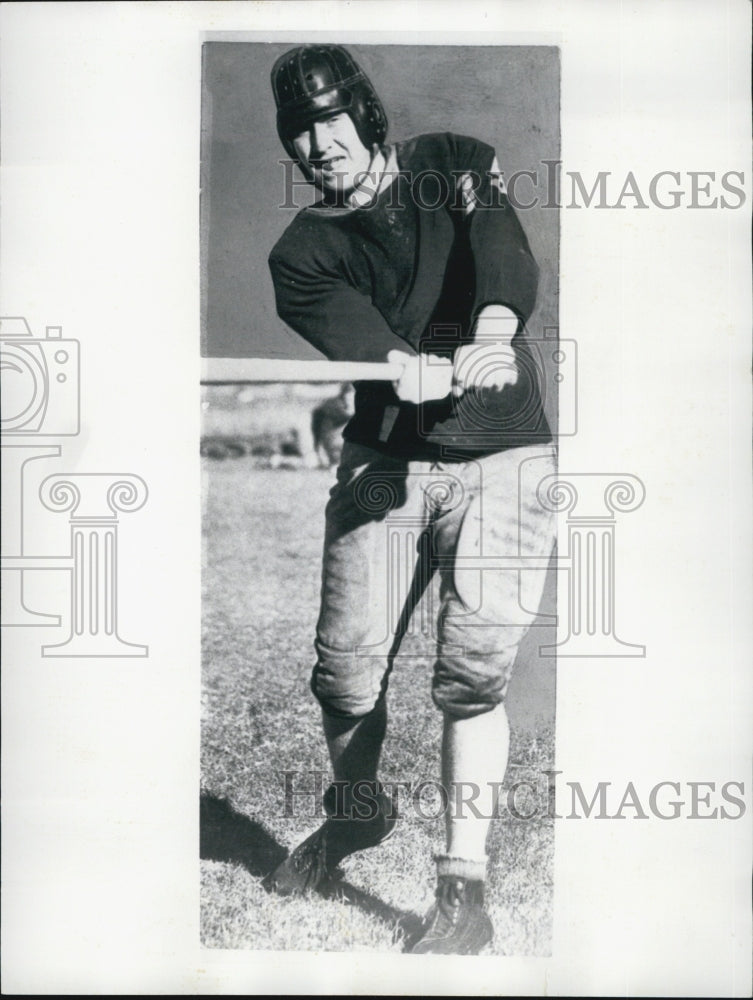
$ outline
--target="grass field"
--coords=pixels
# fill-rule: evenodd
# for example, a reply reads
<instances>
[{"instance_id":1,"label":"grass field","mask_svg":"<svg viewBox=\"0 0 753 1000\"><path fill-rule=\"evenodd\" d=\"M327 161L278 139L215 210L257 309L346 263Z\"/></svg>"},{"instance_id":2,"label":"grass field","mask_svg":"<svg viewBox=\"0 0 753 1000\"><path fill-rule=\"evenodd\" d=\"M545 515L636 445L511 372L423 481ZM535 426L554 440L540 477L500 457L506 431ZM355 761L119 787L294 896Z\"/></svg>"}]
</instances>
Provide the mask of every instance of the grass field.
<instances>
[{"instance_id":1,"label":"grass field","mask_svg":"<svg viewBox=\"0 0 753 1000\"><path fill-rule=\"evenodd\" d=\"M435 877L432 853L442 848L443 820L421 819L413 808L402 809L397 831L388 843L343 862L342 899L283 899L265 893L260 878L321 821L312 811L312 798L299 800L295 817L285 818L282 771L300 772L295 788L314 788L313 770L330 775L317 706L307 687L313 660L312 637L318 609L324 504L334 472L319 470L258 469L249 458L204 462L203 687L201 817L202 941L208 948L400 952L420 928L420 918L432 902ZM487 900L497 934L489 953L513 955L546 955L550 953L554 822L546 817L522 821L505 814L492 822ZM441 717L430 699L432 648L425 638L409 635L393 672L389 694L390 723L381 766L385 779L437 780ZM553 766L553 729L550 711L529 712L527 725L514 725L508 780L541 782L541 771Z\"/></svg>"}]
</instances>

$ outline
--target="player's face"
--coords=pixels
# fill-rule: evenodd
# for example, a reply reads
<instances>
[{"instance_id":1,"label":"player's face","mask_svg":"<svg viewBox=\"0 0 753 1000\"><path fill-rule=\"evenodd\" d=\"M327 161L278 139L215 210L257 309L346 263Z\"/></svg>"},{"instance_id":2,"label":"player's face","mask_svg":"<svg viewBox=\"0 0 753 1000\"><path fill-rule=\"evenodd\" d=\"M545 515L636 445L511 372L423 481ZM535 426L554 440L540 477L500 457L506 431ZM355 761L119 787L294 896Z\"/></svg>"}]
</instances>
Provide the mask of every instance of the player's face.
<instances>
[{"instance_id":1,"label":"player's face","mask_svg":"<svg viewBox=\"0 0 753 1000\"><path fill-rule=\"evenodd\" d=\"M357 186L363 174L367 172L371 161L371 153L361 142L352 119L347 113L340 113L319 121L313 122L307 130L299 134L293 141L294 148L303 167L310 173L313 183L326 193L348 194Z\"/></svg>"}]
</instances>

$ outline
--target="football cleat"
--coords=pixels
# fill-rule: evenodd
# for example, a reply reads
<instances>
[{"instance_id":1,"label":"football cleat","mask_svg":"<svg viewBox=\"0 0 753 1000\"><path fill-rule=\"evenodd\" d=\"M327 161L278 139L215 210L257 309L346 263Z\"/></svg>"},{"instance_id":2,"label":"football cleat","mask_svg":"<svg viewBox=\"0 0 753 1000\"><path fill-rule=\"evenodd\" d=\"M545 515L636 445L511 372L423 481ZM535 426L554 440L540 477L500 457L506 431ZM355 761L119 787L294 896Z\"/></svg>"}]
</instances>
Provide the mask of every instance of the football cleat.
<instances>
[{"instance_id":1,"label":"football cleat","mask_svg":"<svg viewBox=\"0 0 753 1000\"><path fill-rule=\"evenodd\" d=\"M334 786L330 786L324 798L324 809L330 814L322 826L296 847L282 863L262 880L262 885L267 891L286 896L301 895L313 892L327 894L333 891L336 883L333 874L342 860L352 853L376 846L389 838L395 830L396 816L392 799L379 789L376 793L377 815L369 819L349 818L334 814Z\"/></svg>"},{"instance_id":2,"label":"football cleat","mask_svg":"<svg viewBox=\"0 0 753 1000\"><path fill-rule=\"evenodd\" d=\"M447 875L439 877L435 903L427 915L424 933L410 951L415 954L478 954L493 938L493 925L484 908L484 885L483 881L469 880L458 876Z\"/></svg>"}]
</instances>

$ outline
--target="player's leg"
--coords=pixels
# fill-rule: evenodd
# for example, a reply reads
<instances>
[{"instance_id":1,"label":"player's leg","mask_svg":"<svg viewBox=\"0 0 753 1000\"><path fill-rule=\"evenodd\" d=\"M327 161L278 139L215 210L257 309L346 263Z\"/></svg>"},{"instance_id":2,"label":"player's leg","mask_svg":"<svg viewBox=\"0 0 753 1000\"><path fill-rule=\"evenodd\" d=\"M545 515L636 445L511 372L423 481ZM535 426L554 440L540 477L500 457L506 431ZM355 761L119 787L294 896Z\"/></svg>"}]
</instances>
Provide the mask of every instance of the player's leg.
<instances>
[{"instance_id":1,"label":"player's leg","mask_svg":"<svg viewBox=\"0 0 753 1000\"><path fill-rule=\"evenodd\" d=\"M467 466L468 502L439 519L436 526L437 553L445 560L442 584L439 645L434 681L434 700L443 711L442 777L449 801L445 853L437 858L438 896L424 936L413 949L418 952L476 952L491 939L492 927L483 907L487 835L496 807L496 793L507 766L509 730L503 703L519 644L537 613L545 572L489 571L463 569L465 557L534 557L546 562L554 541L554 518L537 500L536 485L554 470L551 448L519 449Z\"/></svg>"},{"instance_id":2,"label":"player's leg","mask_svg":"<svg viewBox=\"0 0 753 1000\"><path fill-rule=\"evenodd\" d=\"M429 519L415 462L410 465L364 448L348 445L327 510L321 608L316 643L318 657L311 686L322 707L325 733L336 780L348 785L360 780L376 780L387 715L385 695L391 664L414 607L428 579L425 560L420 558L420 539Z\"/></svg>"},{"instance_id":3,"label":"player's leg","mask_svg":"<svg viewBox=\"0 0 753 1000\"><path fill-rule=\"evenodd\" d=\"M287 894L322 887L335 866L348 854L380 842L394 829L395 816L391 801L379 788L377 772L387 719L385 694L396 625L391 616L395 605L402 605L406 595L398 591L412 573L395 574L390 561L391 543L405 518L416 521L422 514L421 499L410 490L407 465L359 446L347 446L327 508L322 584L322 599L316 639L317 659L310 688L321 705L324 731L336 782L325 795L324 808L331 818L267 879L266 886ZM400 514L397 527L391 524L389 514L397 508Z\"/></svg>"},{"instance_id":4,"label":"player's leg","mask_svg":"<svg viewBox=\"0 0 753 1000\"><path fill-rule=\"evenodd\" d=\"M322 578L321 606L316 638L317 660L310 685L322 708L323 727L336 782L343 783L347 807L352 785L358 781L375 781L387 722L385 694L394 624L390 621L387 595L391 583L387 531L389 511L407 507L407 464L382 457L370 449L350 445L346 450L327 506Z\"/></svg>"},{"instance_id":5,"label":"player's leg","mask_svg":"<svg viewBox=\"0 0 753 1000\"><path fill-rule=\"evenodd\" d=\"M350 808L350 790L355 782L362 781L376 782L381 751L387 725L387 711L386 698L382 697L367 714L357 718L333 716L322 710L322 721L335 781L343 785L345 795L344 800L345 810Z\"/></svg>"},{"instance_id":6,"label":"player's leg","mask_svg":"<svg viewBox=\"0 0 753 1000\"><path fill-rule=\"evenodd\" d=\"M466 873L469 877L484 878L486 873L486 843L490 821L496 811L497 790L507 768L509 747L509 727L504 704L500 703L488 712L464 718L445 711L443 723L442 756L442 783L451 798L446 814L446 858L463 860L454 868L459 874ZM450 860L439 865L441 873L452 873L453 867Z\"/></svg>"}]
</instances>

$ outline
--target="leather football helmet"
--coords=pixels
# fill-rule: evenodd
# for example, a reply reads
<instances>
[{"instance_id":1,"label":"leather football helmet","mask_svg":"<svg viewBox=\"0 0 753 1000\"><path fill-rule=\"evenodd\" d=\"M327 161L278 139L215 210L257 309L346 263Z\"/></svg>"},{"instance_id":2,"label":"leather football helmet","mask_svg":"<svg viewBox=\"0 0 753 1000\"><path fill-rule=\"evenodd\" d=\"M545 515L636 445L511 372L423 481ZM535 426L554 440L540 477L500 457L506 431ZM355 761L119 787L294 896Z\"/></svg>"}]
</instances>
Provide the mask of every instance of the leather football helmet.
<instances>
[{"instance_id":1,"label":"leather football helmet","mask_svg":"<svg viewBox=\"0 0 753 1000\"><path fill-rule=\"evenodd\" d=\"M352 119L359 137L367 149L384 141L387 129L387 118L381 102L368 78L344 47L333 44L312 44L293 48L276 60L271 73L272 87L277 107L277 130L285 149L292 158L297 159L292 140L316 121L337 113L347 112Z\"/></svg>"}]
</instances>

